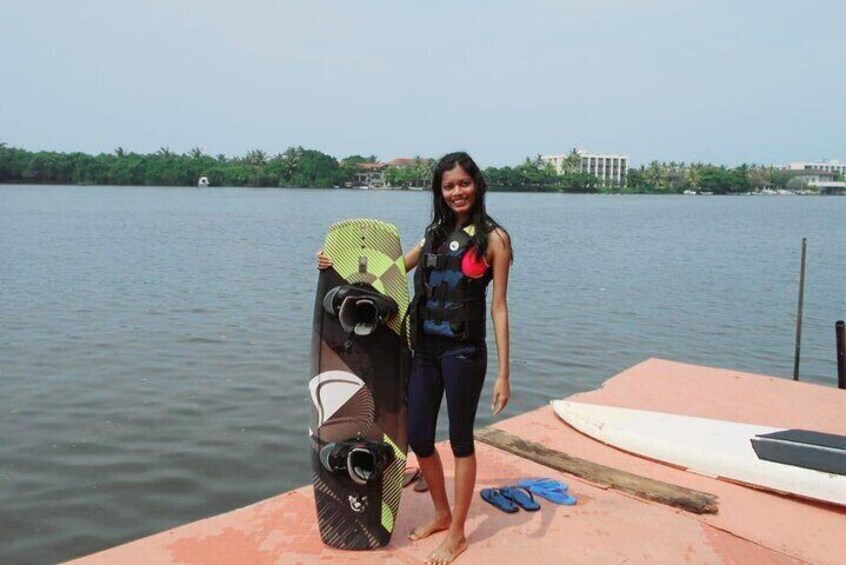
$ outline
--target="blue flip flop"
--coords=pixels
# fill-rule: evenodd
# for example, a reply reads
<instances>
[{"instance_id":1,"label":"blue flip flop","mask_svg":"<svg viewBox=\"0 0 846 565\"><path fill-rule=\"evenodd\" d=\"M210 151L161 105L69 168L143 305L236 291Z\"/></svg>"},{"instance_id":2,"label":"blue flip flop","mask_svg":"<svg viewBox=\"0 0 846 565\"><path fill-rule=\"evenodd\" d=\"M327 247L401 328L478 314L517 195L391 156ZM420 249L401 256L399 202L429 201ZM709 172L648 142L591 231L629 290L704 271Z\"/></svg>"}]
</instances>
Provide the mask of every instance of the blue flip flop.
<instances>
[{"instance_id":1,"label":"blue flip flop","mask_svg":"<svg viewBox=\"0 0 846 565\"><path fill-rule=\"evenodd\" d=\"M568 487L566 483L548 478L520 479L517 484L526 489L533 494L560 505L573 505L578 501L568 493Z\"/></svg>"},{"instance_id":2,"label":"blue flip flop","mask_svg":"<svg viewBox=\"0 0 846 565\"><path fill-rule=\"evenodd\" d=\"M537 478L519 479L516 483L520 486L527 489L532 486L538 485L543 486L557 487L566 491L568 487L567 483L549 478L542 478Z\"/></svg>"},{"instance_id":3,"label":"blue flip flop","mask_svg":"<svg viewBox=\"0 0 846 565\"><path fill-rule=\"evenodd\" d=\"M485 488L481 490L480 495L482 499L504 512L509 513L514 513L519 510L514 501L504 496L500 489Z\"/></svg>"},{"instance_id":4,"label":"blue flip flop","mask_svg":"<svg viewBox=\"0 0 846 565\"><path fill-rule=\"evenodd\" d=\"M504 487L500 489L501 495L512 501L524 510L533 512L539 510L540 506L534 499L534 497L530 491L524 487L514 486Z\"/></svg>"}]
</instances>

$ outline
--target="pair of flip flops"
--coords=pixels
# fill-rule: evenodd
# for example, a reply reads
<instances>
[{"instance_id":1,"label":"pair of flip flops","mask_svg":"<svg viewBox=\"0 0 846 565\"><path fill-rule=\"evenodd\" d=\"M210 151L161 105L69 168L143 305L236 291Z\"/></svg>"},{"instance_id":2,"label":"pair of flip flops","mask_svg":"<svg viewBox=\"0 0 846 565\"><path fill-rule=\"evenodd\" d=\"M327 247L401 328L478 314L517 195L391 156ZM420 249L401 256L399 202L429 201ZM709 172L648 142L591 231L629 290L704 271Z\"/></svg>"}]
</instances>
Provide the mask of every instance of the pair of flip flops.
<instances>
[{"instance_id":1,"label":"pair of flip flops","mask_svg":"<svg viewBox=\"0 0 846 565\"><path fill-rule=\"evenodd\" d=\"M517 485L504 487L497 489L487 488L482 490L480 494L483 499L505 513L515 513L521 508L528 511L538 511L540 506L533 497L538 496L556 504L565 505L572 505L576 504L576 499L568 493L568 487L566 483L549 478L519 479Z\"/></svg>"},{"instance_id":2,"label":"pair of flip flops","mask_svg":"<svg viewBox=\"0 0 846 565\"><path fill-rule=\"evenodd\" d=\"M534 497L528 489L517 486L509 486L500 488L483 488L480 494L483 500L484 500L500 510L507 513L513 513L518 512L519 508L532 512L539 510L540 506L534 499Z\"/></svg>"}]
</instances>

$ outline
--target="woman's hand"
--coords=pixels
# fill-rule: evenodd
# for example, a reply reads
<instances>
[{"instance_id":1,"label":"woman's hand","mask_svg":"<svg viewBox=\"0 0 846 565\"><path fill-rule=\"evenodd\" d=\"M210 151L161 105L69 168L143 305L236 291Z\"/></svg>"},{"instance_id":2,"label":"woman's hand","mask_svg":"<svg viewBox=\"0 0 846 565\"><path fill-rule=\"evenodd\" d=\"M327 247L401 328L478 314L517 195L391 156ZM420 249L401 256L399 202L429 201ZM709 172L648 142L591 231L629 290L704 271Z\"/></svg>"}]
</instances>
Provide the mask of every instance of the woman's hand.
<instances>
[{"instance_id":1,"label":"woman's hand","mask_svg":"<svg viewBox=\"0 0 846 565\"><path fill-rule=\"evenodd\" d=\"M507 375L501 373L497 378L494 386L492 404L491 408L494 414L497 415L506 407L510 398L510 383Z\"/></svg>"},{"instance_id":2,"label":"woman's hand","mask_svg":"<svg viewBox=\"0 0 846 565\"><path fill-rule=\"evenodd\" d=\"M324 270L331 267L333 264L332 260L328 256L324 254L322 249L319 249L316 255L317 263L317 268L320 270Z\"/></svg>"}]
</instances>

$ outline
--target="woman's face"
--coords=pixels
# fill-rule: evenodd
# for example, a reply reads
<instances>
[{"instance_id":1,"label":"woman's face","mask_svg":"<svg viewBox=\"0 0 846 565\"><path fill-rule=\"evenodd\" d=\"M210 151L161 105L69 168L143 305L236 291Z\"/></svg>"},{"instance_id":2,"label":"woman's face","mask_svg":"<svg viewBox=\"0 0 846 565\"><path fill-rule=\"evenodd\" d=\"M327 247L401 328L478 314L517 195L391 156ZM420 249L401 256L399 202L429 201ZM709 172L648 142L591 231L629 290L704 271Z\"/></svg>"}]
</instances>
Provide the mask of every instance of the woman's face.
<instances>
[{"instance_id":1,"label":"woman's face","mask_svg":"<svg viewBox=\"0 0 846 565\"><path fill-rule=\"evenodd\" d=\"M448 207L462 220L467 218L472 210L476 200L476 187L473 178L458 165L456 164L451 170L444 172L441 182L441 188L443 197Z\"/></svg>"}]
</instances>

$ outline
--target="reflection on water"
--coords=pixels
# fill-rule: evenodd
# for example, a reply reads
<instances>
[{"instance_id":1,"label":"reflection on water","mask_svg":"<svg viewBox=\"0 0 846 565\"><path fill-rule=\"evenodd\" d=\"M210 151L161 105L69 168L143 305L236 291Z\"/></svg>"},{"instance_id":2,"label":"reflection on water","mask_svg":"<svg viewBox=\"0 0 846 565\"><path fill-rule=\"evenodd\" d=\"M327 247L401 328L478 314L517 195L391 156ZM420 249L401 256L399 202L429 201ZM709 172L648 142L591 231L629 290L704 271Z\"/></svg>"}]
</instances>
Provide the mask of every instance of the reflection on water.
<instances>
[{"instance_id":1,"label":"reflection on water","mask_svg":"<svg viewBox=\"0 0 846 565\"><path fill-rule=\"evenodd\" d=\"M330 222L350 217L376 217L399 225L406 247L418 241L429 215L428 194L355 191L4 186L0 188L0 474L0 520L7 535L0 549L1 562L51 562L77 556L268 497L309 481L306 433L308 410L307 375L316 251ZM512 233L517 254L508 291L512 328L512 415L596 385L623 369L652 356L791 377L800 241L809 238L801 372L803 379L831 385L835 378L833 322L846 316L842 282L846 253L846 198L648 197L490 194L489 210ZM477 425L493 422L483 399Z\"/></svg>"}]
</instances>

